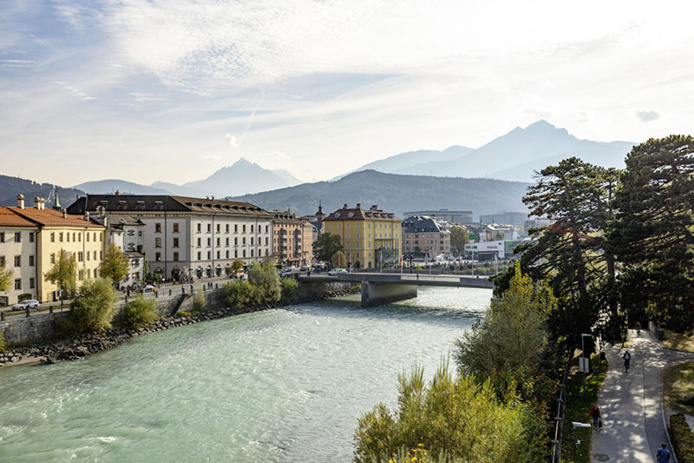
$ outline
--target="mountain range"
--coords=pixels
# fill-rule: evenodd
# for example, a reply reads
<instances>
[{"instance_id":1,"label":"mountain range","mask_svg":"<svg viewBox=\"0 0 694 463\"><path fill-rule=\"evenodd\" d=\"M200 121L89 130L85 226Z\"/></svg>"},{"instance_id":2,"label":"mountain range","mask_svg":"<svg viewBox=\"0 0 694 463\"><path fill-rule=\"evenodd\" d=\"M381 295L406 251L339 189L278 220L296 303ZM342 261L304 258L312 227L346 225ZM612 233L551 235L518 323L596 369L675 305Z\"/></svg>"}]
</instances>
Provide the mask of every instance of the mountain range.
<instances>
[{"instance_id":1,"label":"mountain range","mask_svg":"<svg viewBox=\"0 0 694 463\"><path fill-rule=\"evenodd\" d=\"M30 180L2 175L0 175L0 206L16 206L18 193L24 195L25 199L26 205L30 207L34 206L34 198L39 197L47 199L46 207L51 209L54 205L55 195L56 193L62 207L68 206L75 200L78 195L84 196L85 192L80 190L61 187L50 183L40 183Z\"/></svg>"}]
</instances>

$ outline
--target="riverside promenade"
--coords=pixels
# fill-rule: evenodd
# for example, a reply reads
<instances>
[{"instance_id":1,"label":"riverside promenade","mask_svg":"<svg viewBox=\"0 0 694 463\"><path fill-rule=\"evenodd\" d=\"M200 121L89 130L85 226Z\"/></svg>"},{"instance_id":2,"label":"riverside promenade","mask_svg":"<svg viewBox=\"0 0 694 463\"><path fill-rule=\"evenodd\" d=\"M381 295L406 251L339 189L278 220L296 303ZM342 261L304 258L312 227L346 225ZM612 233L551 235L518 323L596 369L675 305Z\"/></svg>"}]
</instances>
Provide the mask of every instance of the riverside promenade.
<instances>
[{"instance_id":1,"label":"riverside promenade","mask_svg":"<svg viewBox=\"0 0 694 463\"><path fill-rule=\"evenodd\" d=\"M642 331L640 337L631 329L629 342L625 349L618 345L607 345L604 349L610 366L599 395L598 404L602 414L603 428L593 433L591 449L591 462L654 462L657 449L665 442L672 454L672 447L666 432L666 419L669 425L669 414L664 408L662 401L662 371L664 367L686 361L694 361L694 353L677 352L664 348L649 331ZM625 372L622 356L627 349L631 355L631 363L629 371ZM677 461L672 456L670 462ZM589 416L584 422L589 422Z\"/></svg>"}]
</instances>

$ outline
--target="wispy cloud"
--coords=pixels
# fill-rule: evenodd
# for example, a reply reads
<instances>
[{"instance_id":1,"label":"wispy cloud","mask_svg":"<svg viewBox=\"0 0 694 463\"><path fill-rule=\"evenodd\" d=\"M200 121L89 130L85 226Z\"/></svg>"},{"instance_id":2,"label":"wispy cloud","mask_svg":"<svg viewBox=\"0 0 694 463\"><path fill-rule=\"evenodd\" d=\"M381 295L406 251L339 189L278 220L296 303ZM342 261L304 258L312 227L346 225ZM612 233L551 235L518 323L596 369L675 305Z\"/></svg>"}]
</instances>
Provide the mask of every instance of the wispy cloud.
<instances>
[{"instance_id":1,"label":"wispy cloud","mask_svg":"<svg viewBox=\"0 0 694 463\"><path fill-rule=\"evenodd\" d=\"M649 122L654 121L661 118L660 114L657 111L653 110L638 110L636 113L637 118L642 122Z\"/></svg>"}]
</instances>

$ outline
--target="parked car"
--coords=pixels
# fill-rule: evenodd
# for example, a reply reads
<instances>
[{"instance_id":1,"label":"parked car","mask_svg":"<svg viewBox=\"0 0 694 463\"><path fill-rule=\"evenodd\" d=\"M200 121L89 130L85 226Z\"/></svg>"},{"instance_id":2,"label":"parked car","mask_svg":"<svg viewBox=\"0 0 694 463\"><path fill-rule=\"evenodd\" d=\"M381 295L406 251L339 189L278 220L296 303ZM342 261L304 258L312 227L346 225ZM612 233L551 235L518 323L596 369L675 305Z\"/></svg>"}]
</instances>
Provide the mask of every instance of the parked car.
<instances>
[{"instance_id":1,"label":"parked car","mask_svg":"<svg viewBox=\"0 0 694 463\"><path fill-rule=\"evenodd\" d=\"M35 300L27 300L22 302L21 302L12 306L12 310L15 311L22 311L27 309L28 308L31 310L38 310L39 306L39 301Z\"/></svg>"},{"instance_id":2,"label":"parked car","mask_svg":"<svg viewBox=\"0 0 694 463\"><path fill-rule=\"evenodd\" d=\"M145 293L148 292L152 292L157 290L157 287L152 285L148 285L144 286L144 287L142 291Z\"/></svg>"},{"instance_id":3,"label":"parked car","mask_svg":"<svg viewBox=\"0 0 694 463\"><path fill-rule=\"evenodd\" d=\"M339 274L349 273L343 268L334 268L328 271L328 273L329 276L336 276Z\"/></svg>"}]
</instances>

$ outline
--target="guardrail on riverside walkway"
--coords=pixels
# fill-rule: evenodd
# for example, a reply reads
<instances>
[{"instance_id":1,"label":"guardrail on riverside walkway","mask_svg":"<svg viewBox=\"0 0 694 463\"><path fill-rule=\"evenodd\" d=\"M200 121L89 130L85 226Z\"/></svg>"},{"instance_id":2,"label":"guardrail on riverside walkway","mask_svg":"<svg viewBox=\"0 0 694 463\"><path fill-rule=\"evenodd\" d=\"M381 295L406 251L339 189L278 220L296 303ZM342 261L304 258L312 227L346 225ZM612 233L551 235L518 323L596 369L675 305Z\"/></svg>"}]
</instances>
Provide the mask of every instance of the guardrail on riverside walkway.
<instances>
[{"instance_id":1,"label":"guardrail on riverside walkway","mask_svg":"<svg viewBox=\"0 0 694 463\"><path fill-rule=\"evenodd\" d=\"M571 349L567 355L567 359L564 370L562 382L560 386L559 396L557 400L557 412L555 418L554 417L555 423L553 437L551 443L551 463L559 463L561 456L561 444L567 396L567 389L566 384L571 365L572 356Z\"/></svg>"}]
</instances>

